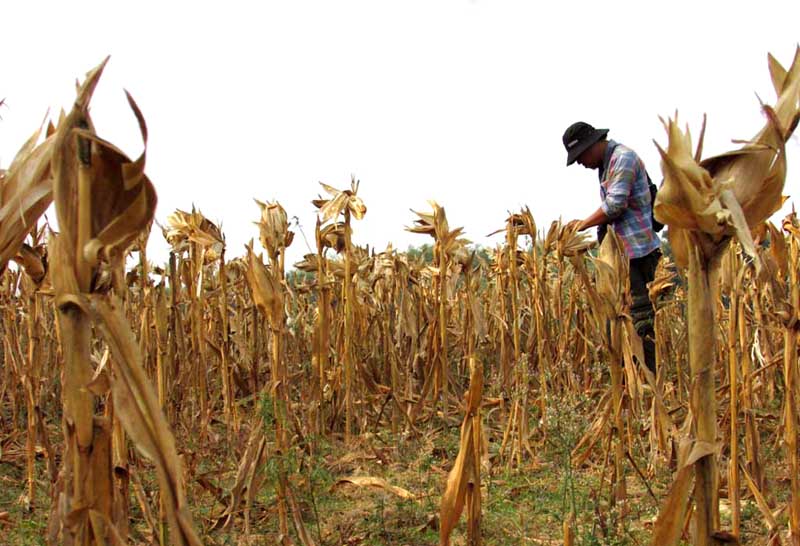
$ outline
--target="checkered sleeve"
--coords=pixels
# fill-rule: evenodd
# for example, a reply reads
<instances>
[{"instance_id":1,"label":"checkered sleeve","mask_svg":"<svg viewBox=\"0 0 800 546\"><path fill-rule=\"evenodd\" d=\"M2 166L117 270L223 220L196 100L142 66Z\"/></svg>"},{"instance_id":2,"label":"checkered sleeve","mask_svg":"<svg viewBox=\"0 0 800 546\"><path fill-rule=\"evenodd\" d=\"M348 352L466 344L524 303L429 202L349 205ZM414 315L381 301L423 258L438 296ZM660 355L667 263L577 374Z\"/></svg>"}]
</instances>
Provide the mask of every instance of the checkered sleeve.
<instances>
[{"instance_id":1,"label":"checkered sleeve","mask_svg":"<svg viewBox=\"0 0 800 546\"><path fill-rule=\"evenodd\" d=\"M622 214L627 207L628 201L636 178L635 167L635 163L632 159L629 154L620 155L609 166L609 171L606 186L606 195L601 207L605 214L611 219L616 218Z\"/></svg>"}]
</instances>

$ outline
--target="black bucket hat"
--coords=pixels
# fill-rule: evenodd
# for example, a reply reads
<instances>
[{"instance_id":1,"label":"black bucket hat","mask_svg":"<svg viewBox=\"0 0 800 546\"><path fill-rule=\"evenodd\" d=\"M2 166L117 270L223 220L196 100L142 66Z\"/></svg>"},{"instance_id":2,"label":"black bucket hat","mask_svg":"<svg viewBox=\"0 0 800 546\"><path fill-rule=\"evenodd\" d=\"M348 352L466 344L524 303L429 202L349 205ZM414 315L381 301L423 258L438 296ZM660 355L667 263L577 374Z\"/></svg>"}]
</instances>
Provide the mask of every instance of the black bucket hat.
<instances>
[{"instance_id":1,"label":"black bucket hat","mask_svg":"<svg viewBox=\"0 0 800 546\"><path fill-rule=\"evenodd\" d=\"M566 129L562 138L565 147L568 153L567 166L573 164L582 153L595 143L605 138L609 131L608 129L596 129L590 124L583 122L576 122Z\"/></svg>"}]
</instances>

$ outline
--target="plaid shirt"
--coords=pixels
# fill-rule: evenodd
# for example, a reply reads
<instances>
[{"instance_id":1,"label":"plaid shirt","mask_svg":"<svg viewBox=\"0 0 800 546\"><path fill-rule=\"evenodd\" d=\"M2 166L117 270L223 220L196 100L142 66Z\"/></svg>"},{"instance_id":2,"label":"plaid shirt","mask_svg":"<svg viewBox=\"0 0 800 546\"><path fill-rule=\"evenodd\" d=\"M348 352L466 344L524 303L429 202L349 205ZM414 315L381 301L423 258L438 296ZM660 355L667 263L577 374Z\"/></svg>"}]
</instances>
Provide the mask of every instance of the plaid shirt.
<instances>
[{"instance_id":1,"label":"plaid shirt","mask_svg":"<svg viewBox=\"0 0 800 546\"><path fill-rule=\"evenodd\" d=\"M660 241L653 229L651 222L652 206L647 174L643 162L634 151L610 139L602 167L599 173L602 209L611 220L609 224L613 226L623 245L629 258L640 258L660 247Z\"/></svg>"}]
</instances>

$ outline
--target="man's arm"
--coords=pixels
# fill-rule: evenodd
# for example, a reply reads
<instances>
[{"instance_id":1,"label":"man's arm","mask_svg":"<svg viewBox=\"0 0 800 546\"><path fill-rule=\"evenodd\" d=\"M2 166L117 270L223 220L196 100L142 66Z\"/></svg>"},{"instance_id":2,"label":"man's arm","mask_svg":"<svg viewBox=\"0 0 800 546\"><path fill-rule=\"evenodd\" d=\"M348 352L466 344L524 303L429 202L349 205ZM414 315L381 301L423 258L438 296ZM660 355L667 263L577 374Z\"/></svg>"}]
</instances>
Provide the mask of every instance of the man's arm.
<instances>
[{"instance_id":1,"label":"man's arm","mask_svg":"<svg viewBox=\"0 0 800 546\"><path fill-rule=\"evenodd\" d=\"M609 223L610 218L603 209L604 208L600 207L592 214L582 221L578 223L578 230L581 231L603 224Z\"/></svg>"},{"instance_id":2,"label":"man's arm","mask_svg":"<svg viewBox=\"0 0 800 546\"><path fill-rule=\"evenodd\" d=\"M627 202L630 195L635 177L635 156L626 155L617 159L612 170L608 173L607 193L602 205L594 212L578 224L578 230L582 231L595 226L609 223L621 214L627 207Z\"/></svg>"},{"instance_id":3,"label":"man's arm","mask_svg":"<svg viewBox=\"0 0 800 546\"><path fill-rule=\"evenodd\" d=\"M604 214L607 222L613 220L622 214L627 207L629 198L632 191L636 175L635 169L637 164L635 162L636 156L631 153L620 155L616 160L608 175L606 186L606 195L600 209Z\"/></svg>"}]
</instances>

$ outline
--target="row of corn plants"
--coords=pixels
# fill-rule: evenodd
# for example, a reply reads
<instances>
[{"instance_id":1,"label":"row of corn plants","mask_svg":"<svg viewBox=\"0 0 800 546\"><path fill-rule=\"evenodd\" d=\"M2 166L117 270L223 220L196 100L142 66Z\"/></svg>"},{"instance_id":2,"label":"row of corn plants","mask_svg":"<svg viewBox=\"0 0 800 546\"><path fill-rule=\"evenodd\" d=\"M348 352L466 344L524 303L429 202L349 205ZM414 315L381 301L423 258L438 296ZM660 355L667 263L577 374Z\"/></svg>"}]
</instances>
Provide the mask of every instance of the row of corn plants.
<instances>
[{"instance_id":1,"label":"row of corn plants","mask_svg":"<svg viewBox=\"0 0 800 546\"><path fill-rule=\"evenodd\" d=\"M781 206L786 167L785 144L800 119L800 60L786 70L770 56L770 69L778 100L764 107L766 127L740 148L717 157L702 158L702 133L696 148L674 118L664 121L669 143L659 148L665 181L655 205L656 216L668 225L672 256L664 259L649 290L656 307L657 375L641 366L641 348L629 318L628 270L618 239L611 233L600 247L558 220L542 231L527 208L508 215L491 250L472 245L460 227L452 228L440 203L410 219L409 231L431 237L430 254L358 246L358 222L368 212L355 179L343 190L322 183L313 250L293 265L285 262L294 237L285 209L276 201L257 201L252 210L263 259L252 242L238 258L219 227L197 210L172 212L161 230L171 249L167 264L152 264L145 255L156 206L156 189L145 174L145 152L134 161L95 133L88 107L105 62L87 75L69 112L35 132L3 175L0 226L1 305L0 429L23 445L26 488L21 502L31 511L48 511L50 544L127 543L133 525L146 528L155 543L200 544L205 532L252 534L254 507L264 489L274 483L277 542L314 544L294 493L293 459L318 453L324 440L352 446L367 433L389 431L398 440L461 424L459 452L441 493L440 542L446 545L466 506L468 544L481 544L481 478L525 468L546 448L553 402L592 401L583 434L572 450L570 465L596 472L607 503L628 515L630 480L649 482L665 467L675 470L652 533L654 544L675 544L684 536L701 545L740 539L743 499L755 498L770 541L781 541L781 511L788 515L788 540L800 545L800 486L797 432L800 221L792 213L778 227L767 221ZM201 528L193 519L186 491L211 490L221 507ZM214 487L200 468L214 456L236 476L229 488ZM768 453L781 450L788 487L784 507L774 501L784 482L768 477ZM128 97L146 145L148 128L132 97ZM57 231L41 220L49 205L56 205ZM574 543L574 514L564 522L564 543ZM731 509L730 522L723 526L718 505L723 495ZM50 498L37 497L36 484L45 477ZM158 487L145 479L154 469Z\"/></svg>"}]
</instances>

